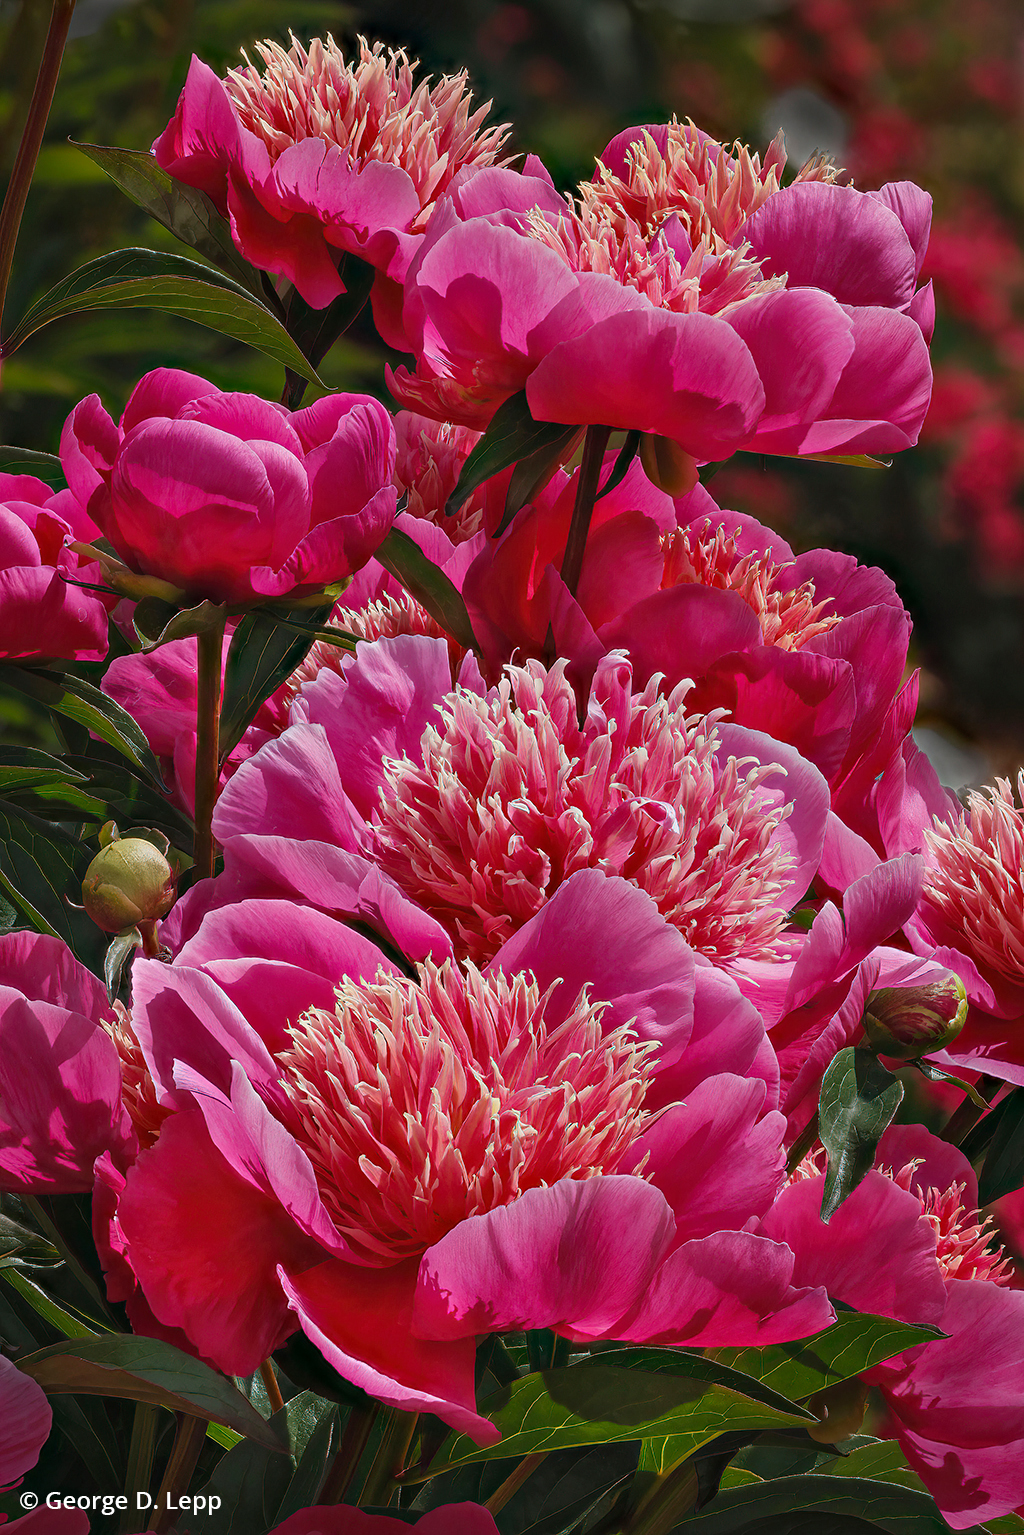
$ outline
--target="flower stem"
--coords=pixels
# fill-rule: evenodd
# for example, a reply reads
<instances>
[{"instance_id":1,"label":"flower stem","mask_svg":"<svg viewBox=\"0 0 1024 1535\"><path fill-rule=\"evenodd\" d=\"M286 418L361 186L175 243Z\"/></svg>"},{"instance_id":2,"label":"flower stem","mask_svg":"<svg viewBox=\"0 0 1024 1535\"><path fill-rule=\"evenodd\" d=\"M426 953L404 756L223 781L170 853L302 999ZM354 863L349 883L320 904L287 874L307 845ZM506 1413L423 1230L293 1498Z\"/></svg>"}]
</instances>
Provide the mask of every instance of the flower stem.
<instances>
[{"instance_id":1,"label":"flower stem","mask_svg":"<svg viewBox=\"0 0 1024 1535\"><path fill-rule=\"evenodd\" d=\"M261 1364L259 1372L266 1392L272 1413L276 1413L284 1407L284 1401L271 1360L267 1359Z\"/></svg>"},{"instance_id":2,"label":"flower stem","mask_svg":"<svg viewBox=\"0 0 1024 1535\"><path fill-rule=\"evenodd\" d=\"M2 316L20 225L56 87L69 28L76 0L53 0L50 23L22 136L0 215L0 316Z\"/></svg>"},{"instance_id":3,"label":"flower stem","mask_svg":"<svg viewBox=\"0 0 1024 1535\"><path fill-rule=\"evenodd\" d=\"M519 1489L547 1457L547 1452L536 1452L526 1456L505 1480L487 1500L484 1507L493 1515L501 1511Z\"/></svg>"},{"instance_id":4,"label":"flower stem","mask_svg":"<svg viewBox=\"0 0 1024 1535\"><path fill-rule=\"evenodd\" d=\"M380 1409L378 1403L371 1403L367 1406L353 1406L350 1410L337 1454L325 1479L316 1505L332 1505L340 1502L345 1495L357 1471Z\"/></svg>"},{"instance_id":5,"label":"flower stem","mask_svg":"<svg viewBox=\"0 0 1024 1535\"><path fill-rule=\"evenodd\" d=\"M124 1491L130 1507L122 1514L119 1530L123 1534L138 1528L138 1515L135 1511L138 1491L148 1492L152 1470L157 1428L160 1410L156 1405L138 1402L135 1406L132 1434L129 1448Z\"/></svg>"},{"instance_id":6,"label":"flower stem","mask_svg":"<svg viewBox=\"0 0 1024 1535\"><path fill-rule=\"evenodd\" d=\"M570 594L575 597L581 574L586 543L598 488L605 449L612 430L607 427L592 425L587 429L579 475L576 497L561 570L562 579Z\"/></svg>"},{"instance_id":7,"label":"flower stem","mask_svg":"<svg viewBox=\"0 0 1024 1535\"><path fill-rule=\"evenodd\" d=\"M964 1138L982 1116L983 1112L970 1098L965 1097L939 1133L941 1139L958 1146ZM1001 1079L983 1075L977 1085L978 1093L991 1106L999 1090L1004 1084Z\"/></svg>"},{"instance_id":8,"label":"flower stem","mask_svg":"<svg viewBox=\"0 0 1024 1535\"><path fill-rule=\"evenodd\" d=\"M401 1471L416 1429L418 1414L391 1408L381 1443L358 1499L359 1506L387 1507L396 1486L395 1475Z\"/></svg>"},{"instance_id":9,"label":"flower stem","mask_svg":"<svg viewBox=\"0 0 1024 1535\"><path fill-rule=\"evenodd\" d=\"M177 1433L156 1500L153 1514L148 1529L158 1535L170 1530L175 1521L181 1496L186 1492L193 1476L205 1441L207 1426L206 1421L189 1414L179 1414Z\"/></svg>"},{"instance_id":10,"label":"flower stem","mask_svg":"<svg viewBox=\"0 0 1024 1535\"><path fill-rule=\"evenodd\" d=\"M197 637L198 657L197 745L195 782L195 835L194 858L198 878L209 878L213 876L214 850L212 823L219 776L219 730L222 684L222 656L224 628L222 623L199 633Z\"/></svg>"}]
</instances>

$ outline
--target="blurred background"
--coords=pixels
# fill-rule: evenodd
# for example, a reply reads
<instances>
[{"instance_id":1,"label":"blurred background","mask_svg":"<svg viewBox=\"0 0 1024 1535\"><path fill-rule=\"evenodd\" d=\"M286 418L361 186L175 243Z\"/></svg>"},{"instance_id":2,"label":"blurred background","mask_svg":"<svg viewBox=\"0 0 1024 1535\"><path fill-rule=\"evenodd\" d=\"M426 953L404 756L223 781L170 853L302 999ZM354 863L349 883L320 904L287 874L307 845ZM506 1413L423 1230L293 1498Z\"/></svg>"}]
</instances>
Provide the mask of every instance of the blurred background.
<instances>
[{"instance_id":1,"label":"blurred background","mask_svg":"<svg viewBox=\"0 0 1024 1535\"><path fill-rule=\"evenodd\" d=\"M405 48L434 74L468 68L478 96L514 125L516 148L539 154L564 189L590 174L604 143L625 125L689 116L713 135L763 148L781 126L795 166L816 148L830 152L864 189L910 177L934 195L935 219L924 275L934 279L938 297L934 398L920 446L884 470L855 470L740 455L719 473L711 488L721 505L743 509L780 530L799 549L827 543L887 569L915 618L914 661L925 669L919 730L945 781L957 786L1015 770L1024 760L1024 9L1019 0L446 0L444 7L415 0L134 0L79 0L45 145L25 218L8 301L6 330L39 294L85 260L126 244L176 249L174 239L132 205L68 139L147 148L171 115L193 51L223 73L255 39L324 33L351 44L358 32ZM141 310L79 317L45 328L3 366L0 441L54 451L65 414L94 389L116 413L139 375L158 364L188 368L226 387L280 395L279 368L267 359L183 320ZM9 170L16 150L49 14L47 0L0 2L0 165ZM384 394L381 350L369 325L337 345L322 369L330 386Z\"/></svg>"}]
</instances>

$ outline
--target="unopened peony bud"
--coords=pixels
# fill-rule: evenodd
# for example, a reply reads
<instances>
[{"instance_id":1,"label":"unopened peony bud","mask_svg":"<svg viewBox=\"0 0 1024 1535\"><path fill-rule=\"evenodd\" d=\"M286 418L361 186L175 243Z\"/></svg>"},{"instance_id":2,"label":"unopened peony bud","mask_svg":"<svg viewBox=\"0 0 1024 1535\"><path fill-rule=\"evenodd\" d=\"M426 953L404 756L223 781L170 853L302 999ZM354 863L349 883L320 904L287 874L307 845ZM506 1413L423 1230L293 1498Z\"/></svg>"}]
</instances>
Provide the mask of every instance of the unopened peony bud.
<instances>
[{"instance_id":1,"label":"unopened peony bud","mask_svg":"<svg viewBox=\"0 0 1024 1535\"><path fill-rule=\"evenodd\" d=\"M871 1046L880 1053L897 1059L911 1060L947 1046L960 1032L967 1017L968 1004L965 988L958 976L950 972L941 980L914 987L880 989L869 994L863 1021L864 1028Z\"/></svg>"},{"instance_id":2,"label":"unopened peony bud","mask_svg":"<svg viewBox=\"0 0 1024 1535\"><path fill-rule=\"evenodd\" d=\"M153 843L142 838L129 836L109 843L100 850L87 869L82 888L84 908L91 918L105 932L120 932L144 922L151 922L167 913L175 899L175 876L167 859Z\"/></svg>"},{"instance_id":3,"label":"unopened peony bud","mask_svg":"<svg viewBox=\"0 0 1024 1535\"><path fill-rule=\"evenodd\" d=\"M677 443L665 437L645 432L641 437L639 454L644 472L652 483L670 496L677 497L685 495L694 488L698 481L697 461Z\"/></svg>"},{"instance_id":4,"label":"unopened peony bud","mask_svg":"<svg viewBox=\"0 0 1024 1535\"><path fill-rule=\"evenodd\" d=\"M807 1402L807 1407L818 1415L820 1422L815 1425L807 1424L807 1432L812 1439L821 1444L835 1444L859 1432L863 1424L867 1404L868 1386L855 1376L813 1395Z\"/></svg>"}]
</instances>

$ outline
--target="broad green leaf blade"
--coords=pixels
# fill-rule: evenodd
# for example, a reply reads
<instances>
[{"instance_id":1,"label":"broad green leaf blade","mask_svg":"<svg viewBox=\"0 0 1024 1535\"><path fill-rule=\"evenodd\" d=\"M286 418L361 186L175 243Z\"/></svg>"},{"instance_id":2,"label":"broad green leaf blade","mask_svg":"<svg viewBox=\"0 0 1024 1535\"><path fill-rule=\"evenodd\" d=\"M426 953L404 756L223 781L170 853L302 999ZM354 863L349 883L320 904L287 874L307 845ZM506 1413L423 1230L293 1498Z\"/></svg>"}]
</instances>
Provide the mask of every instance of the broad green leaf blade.
<instances>
[{"instance_id":1,"label":"broad green leaf blade","mask_svg":"<svg viewBox=\"0 0 1024 1535\"><path fill-rule=\"evenodd\" d=\"M560 440L568 451L568 446L581 428L560 423L535 421L530 414L525 391L521 391L504 402L495 413L486 431L462 467L457 485L447 503L446 511L451 513L457 510L480 484L510 465L533 455Z\"/></svg>"},{"instance_id":2,"label":"broad green leaf blade","mask_svg":"<svg viewBox=\"0 0 1024 1535\"><path fill-rule=\"evenodd\" d=\"M55 455L12 445L0 445L0 473L32 475L57 489L67 488L61 460Z\"/></svg>"},{"instance_id":3,"label":"broad green leaf blade","mask_svg":"<svg viewBox=\"0 0 1024 1535\"><path fill-rule=\"evenodd\" d=\"M90 1471L99 1485L120 1489L124 1484L124 1463L103 1404L99 1400L81 1404L74 1397L64 1395L53 1397L50 1402L55 1430L76 1448L83 1463Z\"/></svg>"},{"instance_id":4,"label":"broad green leaf blade","mask_svg":"<svg viewBox=\"0 0 1024 1535\"><path fill-rule=\"evenodd\" d=\"M767 1348L715 1349L713 1359L740 1373L751 1376L790 1400L799 1400L856 1375L919 1344L944 1336L938 1328L910 1324L871 1314L840 1311L833 1326L813 1337Z\"/></svg>"},{"instance_id":5,"label":"broad green leaf blade","mask_svg":"<svg viewBox=\"0 0 1024 1535\"><path fill-rule=\"evenodd\" d=\"M877 1144L885 1130L892 1121L904 1095L903 1085L867 1048L846 1047L833 1058L822 1079L819 1101L819 1135L828 1155L828 1168L823 1193L821 1218L826 1223L872 1167Z\"/></svg>"},{"instance_id":6,"label":"broad green leaf blade","mask_svg":"<svg viewBox=\"0 0 1024 1535\"><path fill-rule=\"evenodd\" d=\"M739 1535L748 1530L767 1531L786 1528L780 1517L791 1513L807 1516L807 1530L846 1529L845 1521L859 1521L888 1535L948 1535L948 1526L929 1495L907 1488L865 1478L842 1480L814 1473L722 1490L704 1509L687 1517L676 1527L679 1532L693 1530L693 1535ZM984 1535L980 1525L961 1535Z\"/></svg>"},{"instance_id":7,"label":"broad green leaf blade","mask_svg":"<svg viewBox=\"0 0 1024 1535\"><path fill-rule=\"evenodd\" d=\"M623 480L640 448L641 433L637 430L632 430L626 433L626 438L619 452L612 470L604 484L595 497L595 501L601 499L615 489Z\"/></svg>"},{"instance_id":8,"label":"broad green leaf blade","mask_svg":"<svg viewBox=\"0 0 1024 1535\"><path fill-rule=\"evenodd\" d=\"M58 1332L69 1338L93 1338L97 1336L96 1328L88 1326L78 1317L74 1315L49 1296L44 1289L25 1274L11 1268L4 1268L0 1273L3 1279L14 1288L43 1319Z\"/></svg>"},{"instance_id":9,"label":"broad green leaf blade","mask_svg":"<svg viewBox=\"0 0 1024 1535\"><path fill-rule=\"evenodd\" d=\"M709 1381L620 1369L601 1364L586 1364L528 1375L481 1402L480 1409L503 1433L500 1443L482 1450L466 1436L450 1435L431 1464L431 1475L470 1462L530 1454L566 1448L680 1434L689 1437L691 1450L726 1430L803 1426L807 1417L769 1407Z\"/></svg>"},{"instance_id":10,"label":"broad green leaf blade","mask_svg":"<svg viewBox=\"0 0 1024 1535\"><path fill-rule=\"evenodd\" d=\"M307 1413L312 1420L311 1429L304 1443L294 1429L292 1418L289 1423L293 1459L296 1463L293 1476L275 1514L275 1520L280 1522L316 1502L329 1467L339 1447L341 1434L340 1415L337 1405L323 1400L310 1392L304 1392L286 1404L290 1409L301 1400L308 1404Z\"/></svg>"},{"instance_id":11,"label":"broad green leaf blade","mask_svg":"<svg viewBox=\"0 0 1024 1535\"><path fill-rule=\"evenodd\" d=\"M70 1344L58 1344L17 1360L20 1368L33 1377L48 1395L65 1393L119 1397L150 1403L227 1425L268 1450L284 1452L288 1449L280 1430L268 1424L231 1382L213 1369L161 1340L132 1335L114 1335Z\"/></svg>"},{"instance_id":12,"label":"broad green leaf blade","mask_svg":"<svg viewBox=\"0 0 1024 1535\"><path fill-rule=\"evenodd\" d=\"M272 311L218 271L177 255L130 249L103 256L77 270L38 301L2 345L2 355L9 358L34 332L60 318L90 310L129 308L155 308L190 320L251 346L322 388L327 388Z\"/></svg>"},{"instance_id":13,"label":"broad green leaf blade","mask_svg":"<svg viewBox=\"0 0 1024 1535\"><path fill-rule=\"evenodd\" d=\"M75 756L66 759L70 765L89 774L88 793L102 804L102 812L95 818L101 823L114 819L125 832L139 824L156 827L167 835L173 845L191 855L194 833L191 820L133 772L121 760L107 761L97 756ZM96 750L97 743L90 743Z\"/></svg>"},{"instance_id":14,"label":"broad green leaf blade","mask_svg":"<svg viewBox=\"0 0 1024 1535\"><path fill-rule=\"evenodd\" d=\"M140 727L122 707L90 683L72 675L25 668L9 667L4 669L4 681L40 701L52 710L77 722L109 744L144 772L159 789L164 787L158 763Z\"/></svg>"},{"instance_id":15,"label":"broad green leaf blade","mask_svg":"<svg viewBox=\"0 0 1024 1535\"><path fill-rule=\"evenodd\" d=\"M684 1376L724 1386L778 1411L800 1416L813 1423L819 1421L815 1415L753 1376L731 1368L717 1359L704 1354L690 1352L683 1349L652 1346L603 1350L595 1356L601 1363L617 1368L636 1369L649 1373L664 1373Z\"/></svg>"},{"instance_id":16,"label":"broad green leaf blade","mask_svg":"<svg viewBox=\"0 0 1024 1535\"><path fill-rule=\"evenodd\" d=\"M105 819L104 804L79 786L87 783L86 775L69 767L65 762L35 748L23 747L0 748L0 795L21 809L25 809L47 820Z\"/></svg>"},{"instance_id":17,"label":"broad green leaf blade","mask_svg":"<svg viewBox=\"0 0 1024 1535\"><path fill-rule=\"evenodd\" d=\"M222 761L238 743L263 703L304 660L316 639L316 631L329 617L334 605L333 600L314 608L291 608L277 616L269 609L256 610L244 616L233 633L226 660L220 730L220 751Z\"/></svg>"},{"instance_id":18,"label":"broad green leaf blade","mask_svg":"<svg viewBox=\"0 0 1024 1535\"><path fill-rule=\"evenodd\" d=\"M241 256L234 244L228 224L205 193L175 180L159 165L151 152L116 147L76 143L75 147L97 164L133 200L180 240L194 249L258 298L264 298L258 271Z\"/></svg>"},{"instance_id":19,"label":"broad green leaf blade","mask_svg":"<svg viewBox=\"0 0 1024 1535\"><path fill-rule=\"evenodd\" d=\"M116 934L108 946L104 961L104 979L107 990L108 1000L113 1003L120 989L124 972L134 955L136 949L142 945L143 939L138 927L132 927L127 930Z\"/></svg>"},{"instance_id":20,"label":"broad green leaf blade","mask_svg":"<svg viewBox=\"0 0 1024 1535\"><path fill-rule=\"evenodd\" d=\"M60 1253L45 1237L0 1212L0 1263L7 1261L35 1266L50 1266L61 1263Z\"/></svg>"},{"instance_id":21,"label":"broad green leaf blade","mask_svg":"<svg viewBox=\"0 0 1024 1535\"><path fill-rule=\"evenodd\" d=\"M463 599L449 577L429 560L415 541L401 529L393 527L375 553L375 557L410 593L453 638L467 650L479 648Z\"/></svg>"},{"instance_id":22,"label":"broad green leaf blade","mask_svg":"<svg viewBox=\"0 0 1024 1535\"><path fill-rule=\"evenodd\" d=\"M985 1205L1024 1185L1024 1089L1017 1088L1004 1101L979 1178L979 1204Z\"/></svg>"},{"instance_id":23,"label":"broad green leaf blade","mask_svg":"<svg viewBox=\"0 0 1024 1535\"><path fill-rule=\"evenodd\" d=\"M39 749L22 746L0 747L0 795L6 796L23 789L64 782L81 783L85 781L85 774L68 769L62 761Z\"/></svg>"},{"instance_id":24,"label":"broad green leaf blade","mask_svg":"<svg viewBox=\"0 0 1024 1535\"><path fill-rule=\"evenodd\" d=\"M81 881L88 859L88 850L62 830L7 802L0 801L0 888L36 932L61 937L74 948L76 933L65 897Z\"/></svg>"},{"instance_id":25,"label":"broad green leaf blade","mask_svg":"<svg viewBox=\"0 0 1024 1535\"><path fill-rule=\"evenodd\" d=\"M921 1491L927 1490L920 1478L908 1465L898 1440L880 1440L872 1443L864 1444L818 1468L819 1474L843 1478L858 1477L889 1482Z\"/></svg>"}]
</instances>

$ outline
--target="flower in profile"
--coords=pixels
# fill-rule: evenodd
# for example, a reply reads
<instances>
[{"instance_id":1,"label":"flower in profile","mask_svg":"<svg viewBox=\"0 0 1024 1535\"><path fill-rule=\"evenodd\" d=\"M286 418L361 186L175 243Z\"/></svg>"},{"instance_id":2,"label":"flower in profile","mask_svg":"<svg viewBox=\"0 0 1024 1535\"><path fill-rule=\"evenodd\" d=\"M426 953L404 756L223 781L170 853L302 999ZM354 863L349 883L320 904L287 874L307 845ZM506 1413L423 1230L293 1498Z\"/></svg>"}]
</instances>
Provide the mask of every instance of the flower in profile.
<instances>
[{"instance_id":1,"label":"flower in profile","mask_svg":"<svg viewBox=\"0 0 1024 1535\"><path fill-rule=\"evenodd\" d=\"M259 45L263 71L249 61L222 80L195 56L174 117L152 147L158 162L177 179L205 191L229 218L237 248L255 265L288 278L312 307L321 309L346 290L338 272L338 256L348 250L396 280L402 279L433 206L461 172L500 164L508 126L483 127L490 103L474 110L465 72L432 83L418 79L406 55L360 39L358 61L348 61L330 35L305 49L293 36L289 50L270 40Z\"/></svg>"},{"instance_id":2,"label":"flower in profile","mask_svg":"<svg viewBox=\"0 0 1024 1535\"><path fill-rule=\"evenodd\" d=\"M643 889L692 947L718 965L788 956L787 915L817 869L828 808L827 787L818 772L792 749L761 734L687 711L688 683L662 694L657 677L634 693L629 662L619 653L599 663L582 725L564 663L514 665L490 692L469 672L453 691L445 643L416 635L361 646L339 673L325 670L301 691L289 730L240 769L218 804L218 837L265 833L277 818L264 812L285 794L296 808L303 801L295 764L305 758L308 783L338 780L337 845L369 857L449 933L457 954L481 964L543 907L574 872L592 867L622 876ZM321 792L306 821L296 813L289 836L319 835L327 817Z\"/></svg>"},{"instance_id":3,"label":"flower in profile","mask_svg":"<svg viewBox=\"0 0 1024 1535\"><path fill-rule=\"evenodd\" d=\"M107 604L80 582L94 583L100 578L97 566L79 560L67 545L77 530L66 519L68 494L56 494L45 483L31 476L0 474L0 660L36 661L64 657L93 661L103 659L108 647Z\"/></svg>"},{"instance_id":4,"label":"flower in profile","mask_svg":"<svg viewBox=\"0 0 1024 1535\"><path fill-rule=\"evenodd\" d=\"M534 419L632 429L670 439L695 460L724 459L740 447L785 454L894 451L916 442L930 396L930 291L914 294L930 221L930 199L907 182L871 195L833 184L827 167L818 160L791 186L780 190L781 149L774 145L763 166L741 146L729 152L689 125L673 124L621 134L603 154L594 180L563 200L537 164L454 185L435 210L407 276L401 323L417 368L394 373L391 390L411 408L481 429L505 400L524 389Z\"/></svg>"},{"instance_id":5,"label":"flower in profile","mask_svg":"<svg viewBox=\"0 0 1024 1535\"><path fill-rule=\"evenodd\" d=\"M93 394L70 414L61 437L61 455L73 497L132 570L155 578L194 600L251 603L302 594L343 581L366 562L389 530L397 501L393 485L394 433L388 411L371 397L333 394L296 413L248 394L222 392L208 381L176 369L159 369L143 376L116 426Z\"/></svg>"},{"instance_id":6,"label":"flower in profile","mask_svg":"<svg viewBox=\"0 0 1024 1535\"><path fill-rule=\"evenodd\" d=\"M1024 1499L1024 1291L1010 1287L1012 1269L995 1242L990 1221L979 1217L977 1179L964 1153L917 1125L889 1127L879 1145L875 1167L824 1227L818 1218L823 1178L815 1157L808 1159L756 1229L791 1245L797 1254L796 1275L806 1284L822 1284L838 1299L861 1310L935 1325L944 1335L873 1367L862 1379L879 1388L891 1415L891 1431L952 1529L965 1529L1013 1511Z\"/></svg>"}]
</instances>

